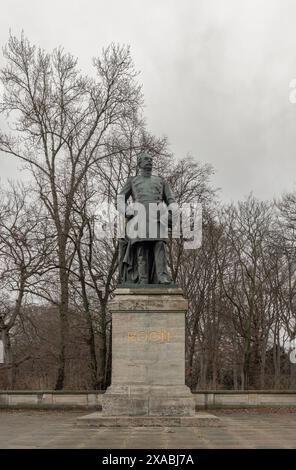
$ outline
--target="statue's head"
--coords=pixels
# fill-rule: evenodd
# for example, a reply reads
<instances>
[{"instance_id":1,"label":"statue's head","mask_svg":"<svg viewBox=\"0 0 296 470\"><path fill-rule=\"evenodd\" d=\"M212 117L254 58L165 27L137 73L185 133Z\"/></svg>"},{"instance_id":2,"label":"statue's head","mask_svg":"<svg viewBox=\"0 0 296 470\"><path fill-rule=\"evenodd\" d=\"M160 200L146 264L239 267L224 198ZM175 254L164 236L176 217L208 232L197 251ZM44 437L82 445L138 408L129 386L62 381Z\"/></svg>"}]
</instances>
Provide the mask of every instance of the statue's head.
<instances>
[{"instance_id":1,"label":"statue's head","mask_svg":"<svg viewBox=\"0 0 296 470\"><path fill-rule=\"evenodd\" d=\"M153 163L153 159L151 155L147 152L142 152L138 157L138 167L141 169L152 170Z\"/></svg>"}]
</instances>

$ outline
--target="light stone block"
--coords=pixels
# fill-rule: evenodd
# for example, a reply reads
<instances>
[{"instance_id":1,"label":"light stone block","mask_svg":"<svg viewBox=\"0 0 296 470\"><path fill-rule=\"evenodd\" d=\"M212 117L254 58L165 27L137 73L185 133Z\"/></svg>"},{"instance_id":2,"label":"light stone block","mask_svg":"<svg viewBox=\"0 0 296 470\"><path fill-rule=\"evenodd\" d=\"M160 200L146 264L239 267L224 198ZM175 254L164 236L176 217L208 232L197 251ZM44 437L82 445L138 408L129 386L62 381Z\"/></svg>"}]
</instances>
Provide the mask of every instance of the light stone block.
<instances>
[{"instance_id":1,"label":"light stone block","mask_svg":"<svg viewBox=\"0 0 296 470\"><path fill-rule=\"evenodd\" d=\"M2 394L4 393L0 394L0 405L7 405L9 402L9 396L6 394Z\"/></svg>"},{"instance_id":2,"label":"light stone block","mask_svg":"<svg viewBox=\"0 0 296 470\"><path fill-rule=\"evenodd\" d=\"M97 394L89 394L91 393L87 394L87 402L88 406L96 406L100 404L100 400L98 400L98 398Z\"/></svg>"},{"instance_id":3,"label":"light stone block","mask_svg":"<svg viewBox=\"0 0 296 470\"><path fill-rule=\"evenodd\" d=\"M72 394L74 395L68 394L54 394L53 397L53 403L59 405L70 405L77 406L82 405L87 406L88 402L86 393L82 395L78 394Z\"/></svg>"},{"instance_id":4,"label":"light stone block","mask_svg":"<svg viewBox=\"0 0 296 470\"><path fill-rule=\"evenodd\" d=\"M18 394L16 395L10 395L9 398L9 404L12 405L36 405L38 402L38 395L36 394Z\"/></svg>"},{"instance_id":5,"label":"light stone block","mask_svg":"<svg viewBox=\"0 0 296 470\"><path fill-rule=\"evenodd\" d=\"M260 394L260 405L267 406L296 406L296 394L275 394L269 393L271 394Z\"/></svg>"},{"instance_id":6,"label":"light stone block","mask_svg":"<svg viewBox=\"0 0 296 470\"><path fill-rule=\"evenodd\" d=\"M235 406L242 405L240 406L247 405L248 405L249 401L249 399L248 394L243 395L239 394L221 394L223 393L215 395L215 404L218 405L230 405L230 404Z\"/></svg>"},{"instance_id":7,"label":"light stone block","mask_svg":"<svg viewBox=\"0 0 296 470\"><path fill-rule=\"evenodd\" d=\"M41 399L42 404L44 404L48 405L48 404L52 405L53 403L53 394L51 393L43 393L42 396L42 401Z\"/></svg>"},{"instance_id":8,"label":"light stone block","mask_svg":"<svg viewBox=\"0 0 296 470\"><path fill-rule=\"evenodd\" d=\"M102 413L106 416L193 416L195 409L195 400L189 389L185 384L185 315L187 307L187 302L183 297L181 289L171 288L126 289L120 288L115 292L115 296L110 306L112 314L112 384L102 398Z\"/></svg>"}]
</instances>

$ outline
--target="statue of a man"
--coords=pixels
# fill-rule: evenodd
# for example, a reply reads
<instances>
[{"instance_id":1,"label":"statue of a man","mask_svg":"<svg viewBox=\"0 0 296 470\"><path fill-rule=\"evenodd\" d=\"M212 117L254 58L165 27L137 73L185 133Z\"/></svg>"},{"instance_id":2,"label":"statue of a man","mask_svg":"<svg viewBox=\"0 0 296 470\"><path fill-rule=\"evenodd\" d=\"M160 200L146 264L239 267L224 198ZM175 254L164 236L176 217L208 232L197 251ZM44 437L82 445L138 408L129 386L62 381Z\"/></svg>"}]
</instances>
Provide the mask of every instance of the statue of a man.
<instances>
[{"instance_id":1,"label":"statue of a man","mask_svg":"<svg viewBox=\"0 0 296 470\"><path fill-rule=\"evenodd\" d=\"M168 222L168 217L164 220L155 211L155 207L168 206L176 201L169 185L162 177L158 176L152 175L152 159L151 155L147 153L142 153L138 159L138 175L128 179L122 189L119 195L124 196L125 202L131 197L133 202L136 207L137 219L137 225L143 235L134 237L130 237L126 235L125 239L121 239L120 244L120 275L121 283L132 283L144 285L147 284L169 284L173 282L168 272L166 254L166 248L167 230L163 230L163 224ZM126 210L127 220L132 223L135 213L129 217ZM140 211L142 217L141 219L138 208L140 207L146 211L143 219L143 210Z\"/></svg>"}]
</instances>

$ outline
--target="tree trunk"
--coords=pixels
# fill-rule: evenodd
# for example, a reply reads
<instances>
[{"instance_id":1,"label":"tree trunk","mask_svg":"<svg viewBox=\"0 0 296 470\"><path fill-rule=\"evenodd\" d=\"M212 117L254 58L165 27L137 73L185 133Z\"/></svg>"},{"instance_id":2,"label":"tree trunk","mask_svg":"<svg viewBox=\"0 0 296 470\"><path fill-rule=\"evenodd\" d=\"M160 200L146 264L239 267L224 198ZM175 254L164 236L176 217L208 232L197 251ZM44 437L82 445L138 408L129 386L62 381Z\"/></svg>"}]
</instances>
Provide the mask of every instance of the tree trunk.
<instances>
[{"instance_id":1,"label":"tree trunk","mask_svg":"<svg viewBox=\"0 0 296 470\"><path fill-rule=\"evenodd\" d=\"M237 366L236 362L233 366L233 386L234 390L238 390L238 381L237 370Z\"/></svg>"},{"instance_id":2,"label":"tree trunk","mask_svg":"<svg viewBox=\"0 0 296 470\"><path fill-rule=\"evenodd\" d=\"M106 361L106 364L104 382L104 389L105 389L111 384L112 374L112 323L111 321L109 334L108 349Z\"/></svg>"},{"instance_id":3,"label":"tree trunk","mask_svg":"<svg viewBox=\"0 0 296 470\"><path fill-rule=\"evenodd\" d=\"M60 289L61 287L60 298L59 312L60 320L60 339L58 363L57 379L55 387L56 390L63 390L65 383L66 359L66 351L69 333L69 276L67 270L66 261L65 256L66 248L65 246L59 250L63 252L60 256L60 268L59 272L60 280Z\"/></svg>"},{"instance_id":4,"label":"tree trunk","mask_svg":"<svg viewBox=\"0 0 296 470\"><path fill-rule=\"evenodd\" d=\"M103 389L105 385L106 370L107 360L107 342L106 319L106 303L102 301L101 306L101 330L99 347L98 360L98 388Z\"/></svg>"},{"instance_id":5,"label":"tree trunk","mask_svg":"<svg viewBox=\"0 0 296 470\"><path fill-rule=\"evenodd\" d=\"M89 302L87 294L83 262L80 249L80 245L77 246L77 251L79 262L80 283L81 283L82 296L84 309L86 315L86 319L88 331L88 336L87 343L89 348L90 366L91 382L93 390L98 388L98 381L97 374L98 370L96 354L95 335L93 325L93 320L91 314Z\"/></svg>"}]
</instances>

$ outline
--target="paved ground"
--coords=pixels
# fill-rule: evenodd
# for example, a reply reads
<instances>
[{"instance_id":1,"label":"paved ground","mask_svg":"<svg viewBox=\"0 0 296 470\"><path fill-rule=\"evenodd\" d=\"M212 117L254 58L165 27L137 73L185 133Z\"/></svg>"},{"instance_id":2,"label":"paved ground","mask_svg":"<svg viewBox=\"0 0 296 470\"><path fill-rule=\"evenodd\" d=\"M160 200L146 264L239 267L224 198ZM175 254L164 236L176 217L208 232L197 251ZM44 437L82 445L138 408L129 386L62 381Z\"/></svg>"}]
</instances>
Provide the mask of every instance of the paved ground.
<instances>
[{"instance_id":1,"label":"paved ground","mask_svg":"<svg viewBox=\"0 0 296 470\"><path fill-rule=\"evenodd\" d=\"M182 449L187 448L296 448L296 413L284 411L276 412L235 411L215 412L222 419L222 427L210 428L116 428L84 429L75 427L75 418L88 413L74 412L35 411L8 411L0 410L0 448L102 448L106 449L119 448L135 449L140 448L157 448L161 449L172 448Z\"/></svg>"}]
</instances>

